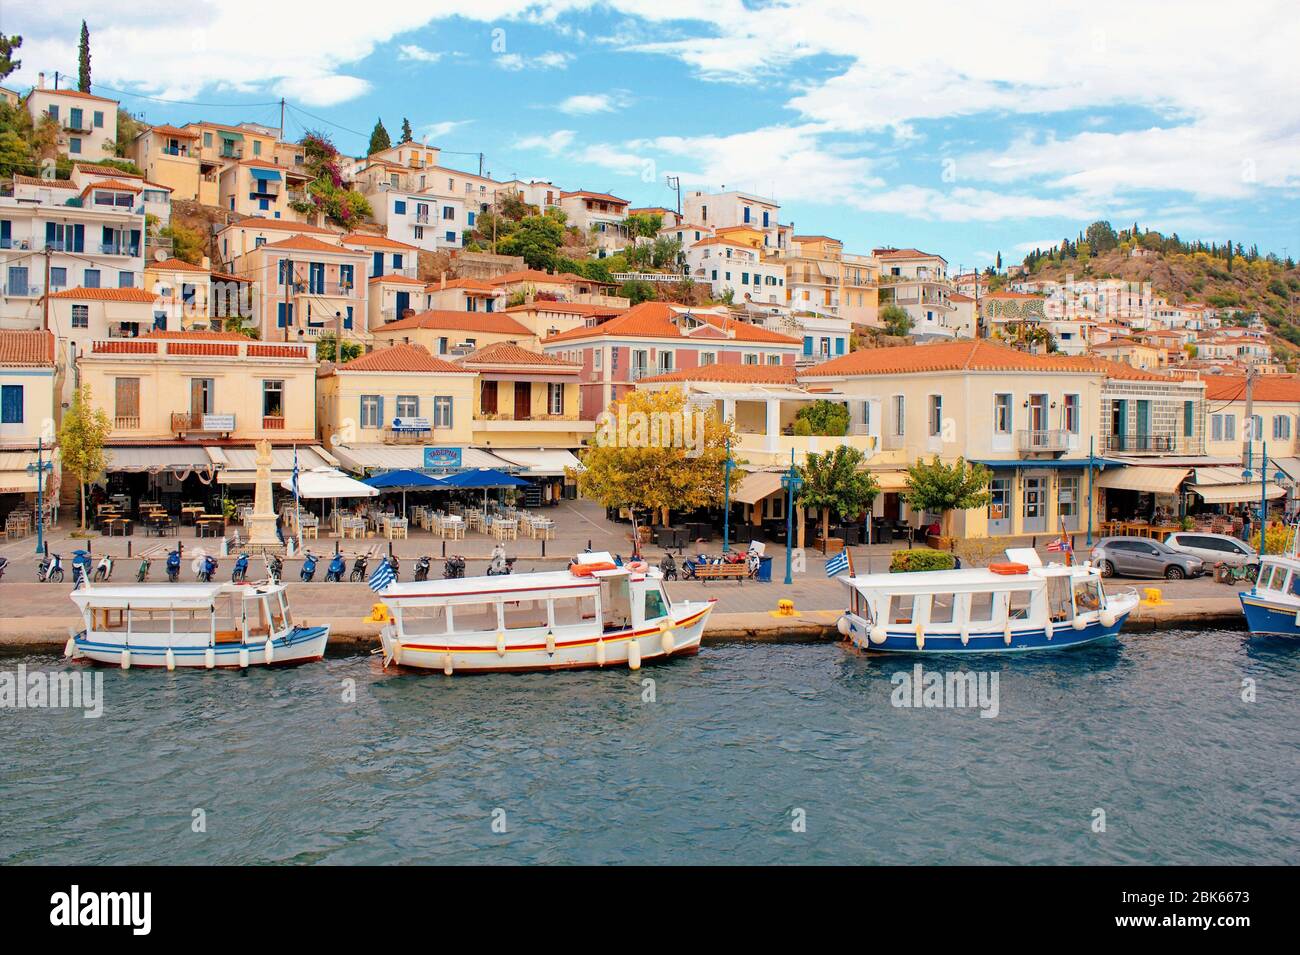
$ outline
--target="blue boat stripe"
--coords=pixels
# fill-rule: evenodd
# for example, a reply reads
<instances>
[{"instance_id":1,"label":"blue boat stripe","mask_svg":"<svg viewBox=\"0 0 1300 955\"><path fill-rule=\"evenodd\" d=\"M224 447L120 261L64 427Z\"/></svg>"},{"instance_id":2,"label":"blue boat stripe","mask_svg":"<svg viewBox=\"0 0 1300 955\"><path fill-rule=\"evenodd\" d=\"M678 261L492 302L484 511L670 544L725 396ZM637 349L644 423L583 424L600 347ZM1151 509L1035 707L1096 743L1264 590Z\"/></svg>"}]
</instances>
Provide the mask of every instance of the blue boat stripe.
<instances>
[{"instance_id":1,"label":"blue boat stripe","mask_svg":"<svg viewBox=\"0 0 1300 955\"><path fill-rule=\"evenodd\" d=\"M325 627L296 627L289 638L278 638L272 641L273 647L291 647L314 639L327 630ZM264 650L265 640L260 643L240 644L220 644L212 647L217 655L238 654L241 649L247 649L251 651ZM73 640L78 648L118 652L123 649L122 645L87 641L84 636L79 635ZM128 648L134 653L165 655L168 646L162 645L133 645ZM209 646L171 647L176 656L203 656Z\"/></svg>"}]
</instances>

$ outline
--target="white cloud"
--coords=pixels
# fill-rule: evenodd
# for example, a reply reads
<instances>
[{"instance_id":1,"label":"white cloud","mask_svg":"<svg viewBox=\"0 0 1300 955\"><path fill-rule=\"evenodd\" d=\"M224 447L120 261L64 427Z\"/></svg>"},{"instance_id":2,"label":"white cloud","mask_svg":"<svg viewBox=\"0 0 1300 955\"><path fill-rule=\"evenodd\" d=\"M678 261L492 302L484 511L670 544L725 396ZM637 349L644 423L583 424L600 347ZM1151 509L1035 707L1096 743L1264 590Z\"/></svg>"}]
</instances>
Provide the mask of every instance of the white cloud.
<instances>
[{"instance_id":1,"label":"white cloud","mask_svg":"<svg viewBox=\"0 0 1300 955\"><path fill-rule=\"evenodd\" d=\"M575 138L575 132L571 130L558 130L548 134L540 134L523 137L516 140L513 148L530 151L540 151L552 156L557 156L570 148Z\"/></svg>"},{"instance_id":2,"label":"white cloud","mask_svg":"<svg viewBox=\"0 0 1300 955\"><path fill-rule=\"evenodd\" d=\"M404 44L399 47L399 59L425 63L437 63L442 57L442 53L438 51L432 51L414 44Z\"/></svg>"},{"instance_id":3,"label":"white cloud","mask_svg":"<svg viewBox=\"0 0 1300 955\"><path fill-rule=\"evenodd\" d=\"M444 121L423 125L419 130L420 136L427 140L435 140L448 135L455 130L471 123L471 120L461 120L459 121Z\"/></svg>"},{"instance_id":4,"label":"white cloud","mask_svg":"<svg viewBox=\"0 0 1300 955\"><path fill-rule=\"evenodd\" d=\"M628 95L621 93L603 93L599 94L576 94L568 97L558 104L557 109L571 115L585 115L606 112L613 112L625 108L631 104L631 99Z\"/></svg>"},{"instance_id":5,"label":"white cloud","mask_svg":"<svg viewBox=\"0 0 1300 955\"><path fill-rule=\"evenodd\" d=\"M288 99L310 106L330 106L357 98L370 89L369 82L361 78L340 74L326 75L310 75L287 77L276 84L275 91Z\"/></svg>"},{"instance_id":6,"label":"white cloud","mask_svg":"<svg viewBox=\"0 0 1300 955\"><path fill-rule=\"evenodd\" d=\"M570 53L555 51L549 51L535 56L526 56L516 53L504 53L495 57L495 63L499 68L513 72L529 69L547 70L552 69L565 69L573 57Z\"/></svg>"}]
</instances>

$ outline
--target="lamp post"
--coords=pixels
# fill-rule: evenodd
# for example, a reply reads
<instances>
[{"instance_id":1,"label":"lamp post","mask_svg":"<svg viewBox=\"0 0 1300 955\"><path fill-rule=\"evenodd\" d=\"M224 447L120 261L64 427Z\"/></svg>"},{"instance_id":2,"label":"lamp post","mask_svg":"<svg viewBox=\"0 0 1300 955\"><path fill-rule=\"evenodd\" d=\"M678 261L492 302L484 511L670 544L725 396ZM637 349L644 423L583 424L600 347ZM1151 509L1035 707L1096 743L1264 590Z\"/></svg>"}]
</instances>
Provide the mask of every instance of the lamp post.
<instances>
[{"instance_id":1,"label":"lamp post","mask_svg":"<svg viewBox=\"0 0 1300 955\"><path fill-rule=\"evenodd\" d=\"M1088 466L1087 522L1087 546L1091 547L1093 542L1094 496L1094 464L1095 436L1090 436Z\"/></svg>"},{"instance_id":2,"label":"lamp post","mask_svg":"<svg viewBox=\"0 0 1300 955\"><path fill-rule=\"evenodd\" d=\"M790 468L787 474L783 475L781 483L787 492L787 534L785 584L790 586L793 582L792 575L792 556L794 499L795 495L802 485L802 479L797 473L794 462L794 451L792 447Z\"/></svg>"},{"instance_id":3,"label":"lamp post","mask_svg":"<svg viewBox=\"0 0 1300 955\"><path fill-rule=\"evenodd\" d=\"M45 472L53 470L53 461L46 463L43 457L43 438L38 436L37 459L36 465L28 465L26 471L36 473L37 489L37 506L35 519L36 527L36 554L42 554L43 550L43 489L45 481Z\"/></svg>"},{"instance_id":4,"label":"lamp post","mask_svg":"<svg viewBox=\"0 0 1300 955\"><path fill-rule=\"evenodd\" d=\"M724 464L724 529L723 554L729 552L729 522L730 506L729 502L730 488L730 476L733 466L732 458L730 452L729 437L726 442L726 458Z\"/></svg>"},{"instance_id":5,"label":"lamp post","mask_svg":"<svg viewBox=\"0 0 1300 955\"><path fill-rule=\"evenodd\" d=\"M1262 556L1266 553L1267 508L1268 470L1267 446L1266 441L1261 443L1261 461L1259 466L1261 490L1259 520L1260 545L1257 553ZM1251 462L1248 457L1247 466L1241 474L1245 482L1249 483L1253 477ZM1273 476L1274 480L1279 483L1286 477L1279 469Z\"/></svg>"}]
</instances>

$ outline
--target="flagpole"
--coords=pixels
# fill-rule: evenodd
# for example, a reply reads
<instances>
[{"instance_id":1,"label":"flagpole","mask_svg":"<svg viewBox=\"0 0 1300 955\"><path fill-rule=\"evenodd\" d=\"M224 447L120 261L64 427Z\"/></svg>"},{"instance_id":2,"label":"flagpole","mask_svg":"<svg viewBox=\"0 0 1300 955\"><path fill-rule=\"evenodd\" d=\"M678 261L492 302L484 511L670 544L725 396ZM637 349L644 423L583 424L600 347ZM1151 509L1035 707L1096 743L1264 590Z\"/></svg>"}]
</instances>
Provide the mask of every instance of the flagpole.
<instances>
[{"instance_id":1,"label":"flagpole","mask_svg":"<svg viewBox=\"0 0 1300 955\"><path fill-rule=\"evenodd\" d=\"M293 482L293 486L295 509L295 529L297 545L301 545L300 505L299 484L299 469L296 443L293 447L294 453Z\"/></svg>"}]
</instances>

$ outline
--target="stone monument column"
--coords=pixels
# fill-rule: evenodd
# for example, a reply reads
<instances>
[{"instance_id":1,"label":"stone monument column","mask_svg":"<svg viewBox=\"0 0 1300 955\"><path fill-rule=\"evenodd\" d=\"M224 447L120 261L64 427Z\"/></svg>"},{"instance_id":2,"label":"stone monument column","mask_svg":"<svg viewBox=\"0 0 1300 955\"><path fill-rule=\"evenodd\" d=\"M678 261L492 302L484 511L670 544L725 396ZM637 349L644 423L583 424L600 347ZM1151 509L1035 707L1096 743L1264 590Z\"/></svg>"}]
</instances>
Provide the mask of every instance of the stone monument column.
<instances>
[{"instance_id":1,"label":"stone monument column","mask_svg":"<svg viewBox=\"0 0 1300 955\"><path fill-rule=\"evenodd\" d=\"M256 468L255 495L253 512L245 518L249 550L254 553L282 553L284 549L276 534L276 514L273 508L273 497L271 483L272 449L270 441L265 439L256 443L257 456L255 460Z\"/></svg>"}]
</instances>

